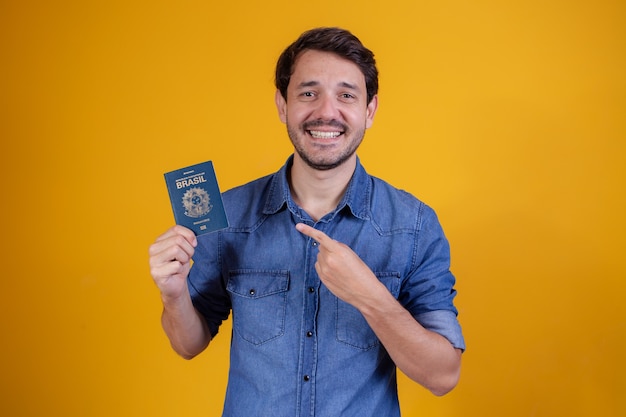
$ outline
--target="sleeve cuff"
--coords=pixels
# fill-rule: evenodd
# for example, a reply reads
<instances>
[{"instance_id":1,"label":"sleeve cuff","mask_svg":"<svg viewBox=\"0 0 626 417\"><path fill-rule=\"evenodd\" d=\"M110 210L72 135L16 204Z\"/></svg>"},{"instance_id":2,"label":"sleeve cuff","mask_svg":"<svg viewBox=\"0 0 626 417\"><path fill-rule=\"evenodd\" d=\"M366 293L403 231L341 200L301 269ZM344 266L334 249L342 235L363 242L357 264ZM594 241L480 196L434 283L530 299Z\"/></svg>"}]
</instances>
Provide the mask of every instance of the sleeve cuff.
<instances>
[{"instance_id":1,"label":"sleeve cuff","mask_svg":"<svg viewBox=\"0 0 626 417\"><path fill-rule=\"evenodd\" d=\"M419 314L415 318L424 328L437 333L449 340L449 341L454 347L465 351L465 343L461 328L456 315L454 312L446 310L437 310Z\"/></svg>"}]
</instances>

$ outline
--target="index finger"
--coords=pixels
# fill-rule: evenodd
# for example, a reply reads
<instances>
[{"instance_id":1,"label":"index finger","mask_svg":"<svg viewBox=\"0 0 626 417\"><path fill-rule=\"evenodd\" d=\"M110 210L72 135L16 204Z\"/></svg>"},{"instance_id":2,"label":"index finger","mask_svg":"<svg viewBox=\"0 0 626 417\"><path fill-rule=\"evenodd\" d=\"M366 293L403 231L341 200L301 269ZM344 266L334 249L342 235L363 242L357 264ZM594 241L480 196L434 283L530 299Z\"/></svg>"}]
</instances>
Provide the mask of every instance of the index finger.
<instances>
[{"instance_id":1,"label":"index finger","mask_svg":"<svg viewBox=\"0 0 626 417\"><path fill-rule=\"evenodd\" d=\"M322 245L327 245L332 242L334 242L334 240L321 231L303 223L298 223L295 227L301 233L312 238L318 242Z\"/></svg>"},{"instance_id":2,"label":"index finger","mask_svg":"<svg viewBox=\"0 0 626 417\"><path fill-rule=\"evenodd\" d=\"M173 236L179 235L181 236L190 243L193 248L197 245L197 239L193 231L183 226L179 225L175 225L169 229L155 240L158 241L164 240Z\"/></svg>"}]
</instances>

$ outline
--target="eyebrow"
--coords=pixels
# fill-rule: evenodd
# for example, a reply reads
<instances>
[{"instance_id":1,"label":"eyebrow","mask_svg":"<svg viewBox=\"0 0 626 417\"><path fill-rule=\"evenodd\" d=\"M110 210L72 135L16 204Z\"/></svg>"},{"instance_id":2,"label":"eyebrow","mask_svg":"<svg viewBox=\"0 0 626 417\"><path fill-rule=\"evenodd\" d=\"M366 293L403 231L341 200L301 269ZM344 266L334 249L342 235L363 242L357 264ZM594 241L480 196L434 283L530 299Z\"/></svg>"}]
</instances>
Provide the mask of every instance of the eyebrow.
<instances>
[{"instance_id":1,"label":"eyebrow","mask_svg":"<svg viewBox=\"0 0 626 417\"><path fill-rule=\"evenodd\" d=\"M320 83L317 81L312 80L314 81L301 82L298 86L299 89L304 88L318 86ZM347 88L352 90L359 91L359 89L357 85L353 84L343 81L338 84L339 87Z\"/></svg>"}]
</instances>

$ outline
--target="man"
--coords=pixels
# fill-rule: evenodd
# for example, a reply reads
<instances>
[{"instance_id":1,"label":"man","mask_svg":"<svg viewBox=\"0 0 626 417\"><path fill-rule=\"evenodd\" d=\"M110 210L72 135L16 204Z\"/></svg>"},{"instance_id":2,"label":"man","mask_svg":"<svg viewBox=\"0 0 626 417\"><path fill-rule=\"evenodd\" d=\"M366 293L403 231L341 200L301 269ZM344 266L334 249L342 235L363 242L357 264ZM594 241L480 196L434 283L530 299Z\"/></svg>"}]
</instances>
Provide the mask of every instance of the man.
<instances>
[{"instance_id":1,"label":"man","mask_svg":"<svg viewBox=\"0 0 626 417\"><path fill-rule=\"evenodd\" d=\"M202 353L232 309L233 328L229 378L223 416L386 416L399 416L395 367L437 395L448 393L458 382L464 341L453 304L455 279L449 270L449 247L433 210L415 198L366 173L355 153L377 112L377 72L373 55L349 32L336 28L321 28L306 32L283 52L277 64L275 101L281 121L286 124L295 152L277 173L223 193L230 228L196 238L190 230L176 225L161 236L150 248L151 273L161 292L164 309L161 321L175 351L187 359Z\"/></svg>"}]
</instances>

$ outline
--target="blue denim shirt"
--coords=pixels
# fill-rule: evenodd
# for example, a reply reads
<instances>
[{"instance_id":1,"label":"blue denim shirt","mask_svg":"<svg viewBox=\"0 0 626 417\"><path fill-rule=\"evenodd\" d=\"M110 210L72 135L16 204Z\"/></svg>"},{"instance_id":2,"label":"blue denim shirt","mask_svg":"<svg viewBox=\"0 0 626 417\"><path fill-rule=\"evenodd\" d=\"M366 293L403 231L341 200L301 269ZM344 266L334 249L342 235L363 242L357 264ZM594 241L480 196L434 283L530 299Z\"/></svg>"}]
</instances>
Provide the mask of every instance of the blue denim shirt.
<instances>
[{"instance_id":1,"label":"blue denim shirt","mask_svg":"<svg viewBox=\"0 0 626 417\"><path fill-rule=\"evenodd\" d=\"M455 280L449 269L449 246L433 210L409 194L367 174L359 161L344 197L336 209L315 223L291 198L287 177L292 161L291 157L279 172L225 192L222 196L231 227L222 231L200 236L188 282L194 305L205 318L213 336L232 310L233 328L228 385L223 413L224 417L300 417L309 416L334 417L399 416L395 366L385 349L358 310L334 296L320 281L314 267L318 251L317 242L295 230L295 224L302 222L312 225L332 238L348 245L359 255L399 302L425 327L443 335L457 348L465 348L453 301Z\"/></svg>"}]
</instances>

